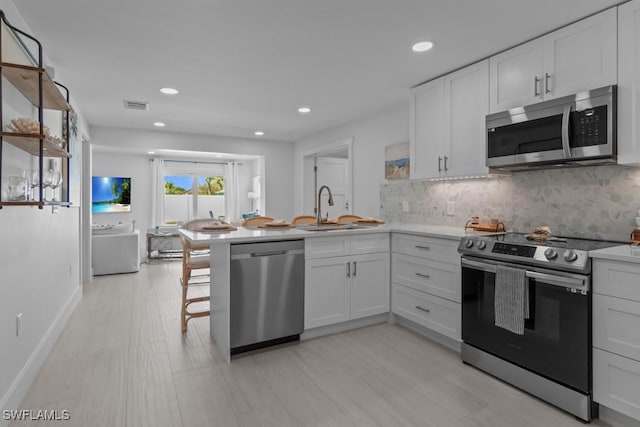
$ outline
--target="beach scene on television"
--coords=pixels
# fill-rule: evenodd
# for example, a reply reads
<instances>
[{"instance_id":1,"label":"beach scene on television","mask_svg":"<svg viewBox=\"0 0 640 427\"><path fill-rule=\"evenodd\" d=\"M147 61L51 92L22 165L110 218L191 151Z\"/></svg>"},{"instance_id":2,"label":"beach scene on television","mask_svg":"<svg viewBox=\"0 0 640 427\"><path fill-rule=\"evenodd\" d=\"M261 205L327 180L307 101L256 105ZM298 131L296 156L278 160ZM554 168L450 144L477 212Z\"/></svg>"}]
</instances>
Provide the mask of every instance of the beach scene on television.
<instances>
[{"instance_id":1,"label":"beach scene on television","mask_svg":"<svg viewBox=\"0 0 640 427\"><path fill-rule=\"evenodd\" d=\"M130 197L131 187L131 178L119 177L94 177L92 179L92 213L104 213L127 212L131 211Z\"/></svg>"}]
</instances>

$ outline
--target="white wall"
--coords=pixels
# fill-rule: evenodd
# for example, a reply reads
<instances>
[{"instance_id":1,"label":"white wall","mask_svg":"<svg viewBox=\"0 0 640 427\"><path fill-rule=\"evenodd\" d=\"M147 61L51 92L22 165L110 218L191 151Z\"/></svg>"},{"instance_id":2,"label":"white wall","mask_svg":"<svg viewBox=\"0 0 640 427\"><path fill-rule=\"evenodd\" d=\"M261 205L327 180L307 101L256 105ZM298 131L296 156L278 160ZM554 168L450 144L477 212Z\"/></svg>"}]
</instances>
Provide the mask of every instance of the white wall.
<instances>
[{"instance_id":1,"label":"white wall","mask_svg":"<svg viewBox=\"0 0 640 427\"><path fill-rule=\"evenodd\" d=\"M342 140L353 137L353 183L352 212L362 216L378 216L380 212L380 203L379 196L380 184L385 182L384 175L384 154L385 146L409 140L409 103L407 97L407 102L364 118L317 134L297 142L295 148L295 155L294 212L303 212L302 199L303 156L312 151L318 150Z\"/></svg>"},{"instance_id":2,"label":"white wall","mask_svg":"<svg viewBox=\"0 0 640 427\"><path fill-rule=\"evenodd\" d=\"M7 409L17 409L33 379L57 338L68 317L79 300L81 294L80 265L80 227L79 206L60 208L55 215L50 207L41 210L35 207L5 207L0 210L0 234L2 241L0 248L0 344L0 411ZM10 84L3 80L3 120L5 124L14 117L37 117L35 109L11 88ZM21 169L34 168L36 159L4 143L2 165L2 176L21 174ZM10 0L0 0L0 7L13 25L38 38L38 34L29 29ZM58 121L59 115L52 114L46 116L55 122L45 124L55 132L59 129ZM22 312L22 333L16 337L16 316ZM72 189L80 189L79 174L73 173ZM71 163L72 168L80 167L82 156L76 156ZM55 79L64 82L64 75L58 75ZM0 426L7 425L6 421L0 418ZM46 52L46 40L40 40L44 44ZM80 127L84 123L80 115Z\"/></svg>"},{"instance_id":3,"label":"white wall","mask_svg":"<svg viewBox=\"0 0 640 427\"><path fill-rule=\"evenodd\" d=\"M92 223L111 223L136 221L136 228L141 231L140 253L143 260L146 255L146 242L145 233L148 228L153 228L156 224L151 222L151 202L152 192L150 155L126 153L107 152L94 149L92 163L92 176L108 176L131 177L131 212L123 213L106 213L92 214ZM239 177L240 207L242 213L250 210L250 201L246 196L251 189L252 179L256 170L255 164L260 162L256 160L241 160ZM215 211L220 215L225 213L221 211Z\"/></svg>"},{"instance_id":4,"label":"white wall","mask_svg":"<svg viewBox=\"0 0 640 427\"><path fill-rule=\"evenodd\" d=\"M262 172L266 184L262 195L266 197L266 208L263 214L279 218L291 218L293 214L293 187L294 175L292 166L294 162L293 149L294 144L288 142L260 141L227 137L174 133L162 131L149 131L117 128L99 127L91 127L92 144L124 151L134 149L154 150L165 149L228 153L264 156L264 168ZM95 163L97 154L94 149L94 174L98 175L98 167ZM248 194L250 184L241 181L241 185ZM246 165L247 170L252 167L255 171L256 165Z\"/></svg>"}]
</instances>

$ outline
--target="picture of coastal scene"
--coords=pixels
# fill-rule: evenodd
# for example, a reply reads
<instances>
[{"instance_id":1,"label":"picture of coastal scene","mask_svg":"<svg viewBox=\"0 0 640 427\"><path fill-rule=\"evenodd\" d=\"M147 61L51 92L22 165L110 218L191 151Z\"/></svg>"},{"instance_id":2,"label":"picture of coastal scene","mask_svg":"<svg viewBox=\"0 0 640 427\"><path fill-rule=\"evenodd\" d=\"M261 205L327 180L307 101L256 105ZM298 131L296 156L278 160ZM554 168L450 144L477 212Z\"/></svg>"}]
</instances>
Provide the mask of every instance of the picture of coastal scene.
<instances>
[{"instance_id":1,"label":"picture of coastal scene","mask_svg":"<svg viewBox=\"0 0 640 427\"><path fill-rule=\"evenodd\" d=\"M94 176L92 179L92 213L131 212L131 202L130 198L131 190L131 178L117 177L98 177Z\"/></svg>"},{"instance_id":2,"label":"picture of coastal scene","mask_svg":"<svg viewBox=\"0 0 640 427\"><path fill-rule=\"evenodd\" d=\"M385 179L408 179L410 175L410 165L409 146L409 142L400 143L389 145L385 147Z\"/></svg>"}]
</instances>

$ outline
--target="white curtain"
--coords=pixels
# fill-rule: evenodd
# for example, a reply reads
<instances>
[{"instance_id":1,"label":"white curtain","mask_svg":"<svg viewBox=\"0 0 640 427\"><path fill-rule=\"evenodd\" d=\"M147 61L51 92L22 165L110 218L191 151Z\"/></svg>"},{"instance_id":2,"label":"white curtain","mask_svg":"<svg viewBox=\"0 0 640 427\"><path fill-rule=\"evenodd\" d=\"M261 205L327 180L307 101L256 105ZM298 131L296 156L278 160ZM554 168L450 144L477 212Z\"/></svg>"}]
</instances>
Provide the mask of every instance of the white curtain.
<instances>
[{"instance_id":1,"label":"white curtain","mask_svg":"<svg viewBox=\"0 0 640 427\"><path fill-rule=\"evenodd\" d=\"M225 204L226 210L225 214L227 221L236 222L241 221L241 216L239 198L239 179L238 174L239 164L235 162L228 162L225 167Z\"/></svg>"},{"instance_id":2,"label":"white curtain","mask_svg":"<svg viewBox=\"0 0 640 427\"><path fill-rule=\"evenodd\" d=\"M151 180L152 186L151 199L151 226L159 226L164 224L164 197L165 191L164 182L165 170L164 159L160 158L150 159L152 166L151 171L152 175Z\"/></svg>"}]
</instances>

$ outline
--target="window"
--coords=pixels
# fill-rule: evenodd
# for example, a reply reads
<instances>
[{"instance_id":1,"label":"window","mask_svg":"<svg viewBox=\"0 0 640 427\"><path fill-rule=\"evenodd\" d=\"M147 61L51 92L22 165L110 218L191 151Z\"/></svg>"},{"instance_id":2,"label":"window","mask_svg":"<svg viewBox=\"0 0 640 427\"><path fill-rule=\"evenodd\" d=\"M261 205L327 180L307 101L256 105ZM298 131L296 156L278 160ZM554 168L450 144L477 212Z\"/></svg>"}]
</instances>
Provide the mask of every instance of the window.
<instances>
[{"instance_id":1,"label":"window","mask_svg":"<svg viewBox=\"0 0 640 427\"><path fill-rule=\"evenodd\" d=\"M187 221L196 218L207 218L211 215L215 218L225 215L225 192L224 169L220 167L213 167L206 171L186 171L184 165L179 168L165 168L164 184L165 204L165 222Z\"/></svg>"}]
</instances>

